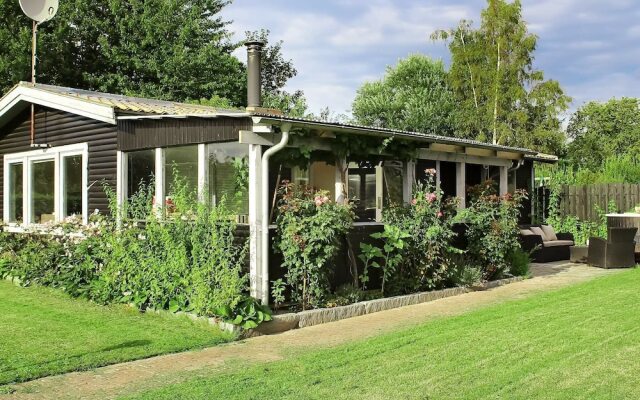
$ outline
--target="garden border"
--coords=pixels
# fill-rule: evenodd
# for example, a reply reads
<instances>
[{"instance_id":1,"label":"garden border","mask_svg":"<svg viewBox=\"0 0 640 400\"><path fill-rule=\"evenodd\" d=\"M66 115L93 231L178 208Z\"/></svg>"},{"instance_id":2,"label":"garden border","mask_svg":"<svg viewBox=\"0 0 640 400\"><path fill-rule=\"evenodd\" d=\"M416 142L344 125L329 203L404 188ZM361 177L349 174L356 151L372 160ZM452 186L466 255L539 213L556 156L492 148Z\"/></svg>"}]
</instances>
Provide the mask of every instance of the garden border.
<instances>
[{"instance_id":1,"label":"garden border","mask_svg":"<svg viewBox=\"0 0 640 400\"><path fill-rule=\"evenodd\" d=\"M252 330L241 333L245 337L282 333L289 330L307 327L378 312L423 303L476 291L482 291L521 281L527 278L521 276L486 282L470 287L458 287L439 290L365 301L343 306L302 311L303 312L274 315L272 321L264 323Z\"/></svg>"},{"instance_id":2,"label":"garden border","mask_svg":"<svg viewBox=\"0 0 640 400\"><path fill-rule=\"evenodd\" d=\"M144 312L162 313L176 316L185 315L194 320L207 322L211 325L219 328L224 331L238 335L241 339L259 336L277 334L288 331L341 320L392 309L434 301L440 299L477 291L483 291L525 280L527 277L517 276L509 278L486 282L470 287L457 287L372 300L364 301L344 306L307 310L299 312L274 315L272 321L264 322L256 328L247 330L233 324L225 322L221 318L200 316L192 313L180 311L173 313L167 310L148 309Z\"/></svg>"}]
</instances>

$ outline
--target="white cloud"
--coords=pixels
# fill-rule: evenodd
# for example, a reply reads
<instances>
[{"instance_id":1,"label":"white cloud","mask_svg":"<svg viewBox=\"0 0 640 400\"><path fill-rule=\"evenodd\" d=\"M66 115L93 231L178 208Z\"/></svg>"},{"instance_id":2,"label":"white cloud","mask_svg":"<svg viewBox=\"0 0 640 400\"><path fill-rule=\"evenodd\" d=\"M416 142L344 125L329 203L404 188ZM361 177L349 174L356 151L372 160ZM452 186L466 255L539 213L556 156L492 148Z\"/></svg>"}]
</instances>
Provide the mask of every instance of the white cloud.
<instances>
[{"instance_id":1,"label":"white cloud","mask_svg":"<svg viewBox=\"0 0 640 400\"><path fill-rule=\"evenodd\" d=\"M358 87L365 81L380 78L386 67L411 53L421 52L437 58L449 58L443 43L435 44L429 40L429 34L436 29L454 27L460 19L471 19L478 23L481 9L486 5L485 0L432 0L428 2L417 0L326 0L322 2L275 0L237 0L225 10L225 17L235 20L230 29L236 30L236 39L243 38L245 30L270 29L272 40L284 40L284 55L292 59L300 74L287 85L290 90L303 89L306 94L312 111L318 112L321 107L328 106L337 112L348 110ZM640 54L636 39L640 38L640 9L634 0L523 0L523 15L529 26L529 30L539 36L535 66L545 71L545 77L559 80L569 95L575 98L577 103L591 99L605 99L612 96L640 95L632 89L640 87L640 75L637 65ZM241 48L236 54L242 61L247 56Z\"/></svg>"}]
</instances>

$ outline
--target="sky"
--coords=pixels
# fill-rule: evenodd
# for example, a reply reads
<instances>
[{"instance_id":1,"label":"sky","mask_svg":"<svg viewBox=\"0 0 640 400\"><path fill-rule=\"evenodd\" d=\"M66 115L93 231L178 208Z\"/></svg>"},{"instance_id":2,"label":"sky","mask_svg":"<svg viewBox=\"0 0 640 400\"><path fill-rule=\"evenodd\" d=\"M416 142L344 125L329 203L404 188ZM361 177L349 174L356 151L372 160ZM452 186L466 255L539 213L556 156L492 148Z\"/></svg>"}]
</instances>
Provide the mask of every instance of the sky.
<instances>
[{"instance_id":1,"label":"sky","mask_svg":"<svg viewBox=\"0 0 640 400\"><path fill-rule=\"evenodd\" d=\"M288 82L287 90L304 90L311 111L316 112L327 106L335 113L348 113L357 90L364 82L381 78L386 68L412 53L420 53L449 62L448 51L443 43L435 43L428 38L434 30L453 27L462 19L471 19L477 25L486 0L236 0L223 11L223 17L234 22L229 26L239 41L247 30L270 29L272 40L282 40L284 57L292 59L299 75ZM558 80L567 94L573 98L571 112L590 100L604 101L612 97L640 97L640 0L522 0L523 14L530 31L538 36L538 48L535 53L534 67L543 70L546 78ZM242 48L236 54L242 61L247 58Z\"/></svg>"}]
</instances>

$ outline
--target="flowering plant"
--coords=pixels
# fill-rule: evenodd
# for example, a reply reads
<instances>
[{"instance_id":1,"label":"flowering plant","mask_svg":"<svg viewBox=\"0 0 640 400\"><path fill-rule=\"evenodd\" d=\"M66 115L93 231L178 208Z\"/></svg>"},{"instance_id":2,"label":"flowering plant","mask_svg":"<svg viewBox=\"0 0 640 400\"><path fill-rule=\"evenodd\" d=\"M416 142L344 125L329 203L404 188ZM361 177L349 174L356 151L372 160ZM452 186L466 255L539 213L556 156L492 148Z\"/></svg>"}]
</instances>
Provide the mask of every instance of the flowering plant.
<instances>
[{"instance_id":1,"label":"flowering plant","mask_svg":"<svg viewBox=\"0 0 640 400\"><path fill-rule=\"evenodd\" d=\"M445 198L442 191L436 185L436 170L426 169L427 180L423 183L418 183L413 189L413 197L409 205L392 207L384 212L385 232L396 232L396 235L377 235L377 239L382 239L386 250L394 250L394 256L386 255L386 260L381 260L383 264L389 260L393 260L395 268L389 269L394 273L385 275L389 291L396 293L403 293L434 289L442 286L448 275L452 262L452 255L461 252L451 245L455 235L452 227L455 220L457 203L455 199ZM401 237L404 244L400 246L389 245L396 242L395 237Z\"/></svg>"},{"instance_id":2,"label":"flowering plant","mask_svg":"<svg viewBox=\"0 0 640 400\"><path fill-rule=\"evenodd\" d=\"M514 194L508 193L502 196L497 195L494 184L491 180L471 188L470 205L460 213L466 225L467 249L468 256L473 259L475 264L481 266L483 273L483 279L487 280L497 278L510 268L508 255L519 248L518 237L518 223L522 201L528 196L525 190L516 190Z\"/></svg>"},{"instance_id":3,"label":"flowering plant","mask_svg":"<svg viewBox=\"0 0 640 400\"><path fill-rule=\"evenodd\" d=\"M354 219L354 214L349 205L332 202L327 191L316 191L308 186L292 184L284 181L278 192L280 199L278 206L277 227L277 234L274 245L275 250L283 254L283 267L287 269L285 277L287 285L291 288L293 300L299 303L303 309L320 306L329 292L329 277L332 271L331 265L344 240L344 236L351 227Z\"/></svg>"}]
</instances>

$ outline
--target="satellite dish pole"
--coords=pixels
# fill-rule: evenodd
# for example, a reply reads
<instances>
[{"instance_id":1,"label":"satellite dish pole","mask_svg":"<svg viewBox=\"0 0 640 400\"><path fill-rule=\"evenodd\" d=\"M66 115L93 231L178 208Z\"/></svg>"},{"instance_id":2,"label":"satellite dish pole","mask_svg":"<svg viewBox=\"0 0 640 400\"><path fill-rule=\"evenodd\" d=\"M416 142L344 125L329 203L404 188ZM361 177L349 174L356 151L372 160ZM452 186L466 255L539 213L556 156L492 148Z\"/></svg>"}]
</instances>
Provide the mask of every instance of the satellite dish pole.
<instances>
[{"instance_id":1,"label":"satellite dish pole","mask_svg":"<svg viewBox=\"0 0 640 400\"><path fill-rule=\"evenodd\" d=\"M32 68L31 73L31 82L34 86L36 82L36 56L37 36L37 32L38 24L34 19L32 22L32 57L31 64Z\"/></svg>"},{"instance_id":2,"label":"satellite dish pole","mask_svg":"<svg viewBox=\"0 0 640 400\"><path fill-rule=\"evenodd\" d=\"M19 0L20 7L25 15L33 20L32 25L32 44L31 83L35 88L36 80L36 69L37 55L36 51L37 45L37 31L38 27L41 23L49 20L54 17L58 9L59 4L59 0ZM35 144L35 105L31 102L31 147L41 147Z\"/></svg>"}]
</instances>

